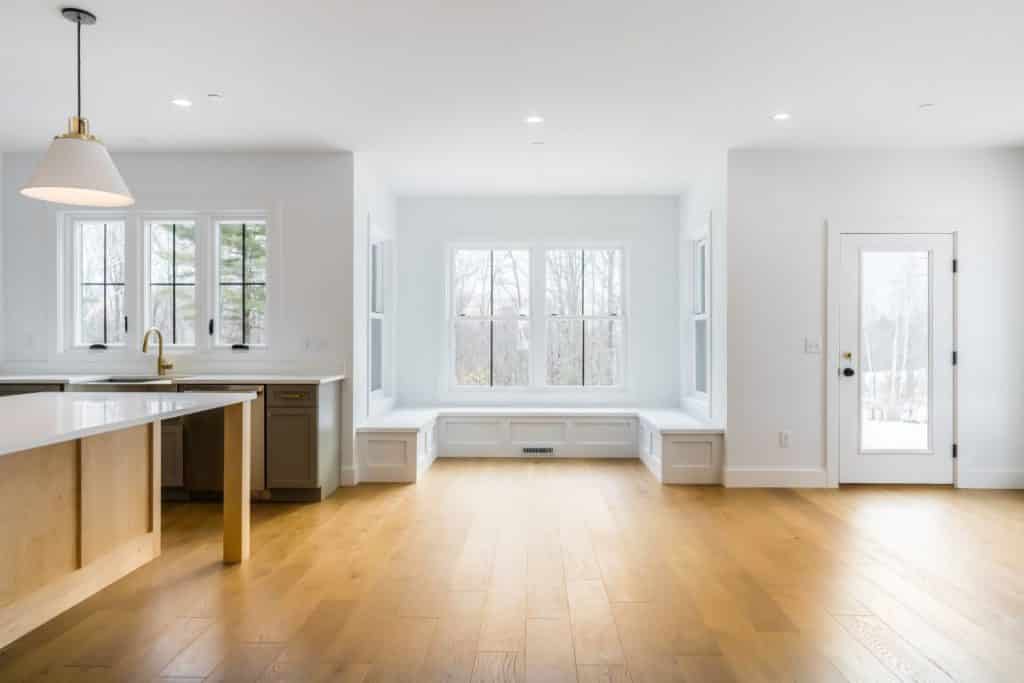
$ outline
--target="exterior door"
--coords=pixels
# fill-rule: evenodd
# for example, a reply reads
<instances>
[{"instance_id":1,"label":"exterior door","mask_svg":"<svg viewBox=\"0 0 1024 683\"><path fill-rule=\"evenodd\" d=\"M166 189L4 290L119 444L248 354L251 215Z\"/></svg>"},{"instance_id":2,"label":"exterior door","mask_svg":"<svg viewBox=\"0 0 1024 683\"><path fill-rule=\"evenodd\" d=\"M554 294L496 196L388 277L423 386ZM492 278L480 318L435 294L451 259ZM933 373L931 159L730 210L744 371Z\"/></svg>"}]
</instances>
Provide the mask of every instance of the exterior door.
<instances>
[{"instance_id":1,"label":"exterior door","mask_svg":"<svg viewBox=\"0 0 1024 683\"><path fill-rule=\"evenodd\" d=\"M952 235L842 235L841 240L841 268L839 286L839 483L885 483L952 484L954 475L954 245Z\"/></svg>"}]
</instances>

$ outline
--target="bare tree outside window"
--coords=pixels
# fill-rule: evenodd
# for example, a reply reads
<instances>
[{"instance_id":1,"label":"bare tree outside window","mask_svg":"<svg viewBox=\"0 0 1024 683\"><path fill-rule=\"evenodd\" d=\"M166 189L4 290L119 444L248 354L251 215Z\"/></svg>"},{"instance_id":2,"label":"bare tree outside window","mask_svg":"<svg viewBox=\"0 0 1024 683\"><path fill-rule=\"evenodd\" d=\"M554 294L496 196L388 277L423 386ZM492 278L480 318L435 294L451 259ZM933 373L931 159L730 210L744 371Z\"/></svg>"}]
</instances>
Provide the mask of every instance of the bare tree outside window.
<instances>
[{"instance_id":1,"label":"bare tree outside window","mask_svg":"<svg viewBox=\"0 0 1024 683\"><path fill-rule=\"evenodd\" d=\"M547 323L547 353L546 374L547 384L554 386L613 386L619 384L620 355L622 347L623 323L622 251L618 249L599 249L565 250L548 250L545 254Z\"/></svg>"},{"instance_id":2,"label":"bare tree outside window","mask_svg":"<svg viewBox=\"0 0 1024 683\"><path fill-rule=\"evenodd\" d=\"M525 386L529 384L529 343L530 339L529 314L529 251L512 249L494 250L459 249L454 252L452 275L454 319L455 375L456 383L461 386Z\"/></svg>"},{"instance_id":3,"label":"bare tree outside window","mask_svg":"<svg viewBox=\"0 0 1024 683\"><path fill-rule=\"evenodd\" d=\"M76 224L78 257L78 318L76 328L77 343L84 345L123 345L126 340L126 306L125 302L126 258L125 225L123 221L84 221Z\"/></svg>"},{"instance_id":4,"label":"bare tree outside window","mask_svg":"<svg viewBox=\"0 0 1024 683\"><path fill-rule=\"evenodd\" d=\"M196 268L197 236L194 221L177 222L156 222L148 224L149 236L149 313L148 324L161 330L167 344L194 345L196 340Z\"/></svg>"}]
</instances>

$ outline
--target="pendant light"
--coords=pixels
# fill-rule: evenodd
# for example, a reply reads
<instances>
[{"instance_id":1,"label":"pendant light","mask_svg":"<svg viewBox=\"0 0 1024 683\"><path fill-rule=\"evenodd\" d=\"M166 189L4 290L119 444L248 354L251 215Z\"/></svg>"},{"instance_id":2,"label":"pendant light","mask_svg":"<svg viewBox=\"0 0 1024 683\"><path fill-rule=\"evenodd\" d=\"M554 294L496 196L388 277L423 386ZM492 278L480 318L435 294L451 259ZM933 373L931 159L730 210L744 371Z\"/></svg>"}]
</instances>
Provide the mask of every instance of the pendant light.
<instances>
[{"instance_id":1,"label":"pendant light","mask_svg":"<svg viewBox=\"0 0 1024 683\"><path fill-rule=\"evenodd\" d=\"M134 204L134 199L104 145L90 133L88 121L81 117L81 26L95 24L97 16L87 11L74 8L63 8L62 15L68 20L76 24L77 40L77 113L69 121L68 132L55 138L28 185L21 190L21 194L35 199L64 204L98 207L122 207Z\"/></svg>"}]
</instances>

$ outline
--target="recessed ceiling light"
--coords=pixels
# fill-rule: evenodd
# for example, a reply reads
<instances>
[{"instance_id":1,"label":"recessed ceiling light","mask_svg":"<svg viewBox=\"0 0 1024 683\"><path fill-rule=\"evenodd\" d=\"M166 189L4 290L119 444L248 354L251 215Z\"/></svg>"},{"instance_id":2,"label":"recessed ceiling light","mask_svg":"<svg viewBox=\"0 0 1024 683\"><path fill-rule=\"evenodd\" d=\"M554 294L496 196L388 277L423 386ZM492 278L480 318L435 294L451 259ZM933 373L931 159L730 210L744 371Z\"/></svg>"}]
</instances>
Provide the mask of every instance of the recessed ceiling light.
<instances>
[{"instance_id":1,"label":"recessed ceiling light","mask_svg":"<svg viewBox=\"0 0 1024 683\"><path fill-rule=\"evenodd\" d=\"M528 115L524 120L525 123L531 125L536 125L544 123L545 119L541 116L537 115Z\"/></svg>"},{"instance_id":2,"label":"recessed ceiling light","mask_svg":"<svg viewBox=\"0 0 1024 683\"><path fill-rule=\"evenodd\" d=\"M192 106L192 101L186 98L176 98L171 100L171 103L176 106L182 108L188 108Z\"/></svg>"},{"instance_id":3,"label":"recessed ceiling light","mask_svg":"<svg viewBox=\"0 0 1024 683\"><path fill-rule=\"evenodd\" d=\"M775 121L787 121L791 119L791 115L787 112L778 112L772 115L772 119Z\"/></svg>"}]
</instances>

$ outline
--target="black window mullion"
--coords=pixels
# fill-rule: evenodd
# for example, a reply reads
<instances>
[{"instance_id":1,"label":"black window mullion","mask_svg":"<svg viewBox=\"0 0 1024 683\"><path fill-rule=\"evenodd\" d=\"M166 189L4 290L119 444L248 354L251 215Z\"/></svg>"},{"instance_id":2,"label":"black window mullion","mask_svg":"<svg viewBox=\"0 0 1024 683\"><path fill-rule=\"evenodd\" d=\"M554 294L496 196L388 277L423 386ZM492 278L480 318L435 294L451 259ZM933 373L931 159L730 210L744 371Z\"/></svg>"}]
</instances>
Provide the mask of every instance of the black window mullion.
<instances>
[{"instance_id":1,"label":"black window mullion","mask_svg":"<svg viewBox=\"0 0 1024 683\"><path fill-rule=\"evenodd\" d=\"M172 239L171 243L172 251L171 290L172 315L171 318L172 328L171 343L176 344L176 251L176 224L172 223Z\"/></svg>"},{"instance_id":2,"label":"black window mullion","mask_svg":"<svg viewBox=\"0 0 1024 683\"><path fill-rule=\"evenodd\" d=\"M247 344L247 301L246 272L247 250L246 237L247 227L246 223L242 223L242 253L241 270L242 292L242 313L241 317L242 339L242 345Z\"/></svg>"},{"instance_id":3,"label":"black window mullion","mask_svg":"<svg viewBox=\"0 0 1024 683\"><path fill-rule=\"evenodd\" d=\"M107 240L108 225L104 222L103 229L103 283L102 287L103 307L103 343L108 344L108 327L107 320L108 316L107 305L107 283L108 275L107 271L108 247L108 238Z\"/></svg>"}]
</instances>

